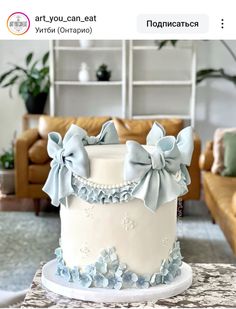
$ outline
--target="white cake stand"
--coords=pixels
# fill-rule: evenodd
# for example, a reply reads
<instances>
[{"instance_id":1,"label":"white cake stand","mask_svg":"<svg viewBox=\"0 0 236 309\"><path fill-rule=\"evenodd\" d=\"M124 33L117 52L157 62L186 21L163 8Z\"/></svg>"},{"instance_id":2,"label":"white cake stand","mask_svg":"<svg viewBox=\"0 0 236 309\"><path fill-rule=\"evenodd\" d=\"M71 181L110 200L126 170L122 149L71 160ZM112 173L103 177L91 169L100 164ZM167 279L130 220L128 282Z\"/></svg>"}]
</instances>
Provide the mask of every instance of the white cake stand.
<instances>
[{"instance_id":1,"label":"white cake stand","mask_svg":"<svg viewBox=\"0 0 236 309\"><path fill-rule=\"evenodd\" d=\"M56 293L67 297L81 300L85 301L102 302L134 302L155 301L159 299L163 299L168 298L174 296L183 292L191 286L192 282L192 271L191 267L187 263L183 263L181 267L181 275L175 278L173 282L169 284L163 284L153 287L146 289L125 289L117 290L111 289L93 288L89 288L83 289L76 287L75 283L66 282L64 279L56 275L56 260L52 260L43 266L42 273L42 285L49 290Z\"/></svg>"}]
</instances>

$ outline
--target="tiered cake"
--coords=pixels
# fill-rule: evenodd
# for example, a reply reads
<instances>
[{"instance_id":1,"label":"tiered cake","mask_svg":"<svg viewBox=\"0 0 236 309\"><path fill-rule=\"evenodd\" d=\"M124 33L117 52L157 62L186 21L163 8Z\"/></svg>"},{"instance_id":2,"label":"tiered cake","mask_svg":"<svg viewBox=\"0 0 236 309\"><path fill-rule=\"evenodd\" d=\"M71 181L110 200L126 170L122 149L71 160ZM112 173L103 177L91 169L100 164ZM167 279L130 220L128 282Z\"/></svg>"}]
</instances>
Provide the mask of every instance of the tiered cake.
<instances>
[{"instance_id":1,"label":"tiered cake","mask_svg":"<svg viewBox=\"0 0 236 309\"><path fill-rule=\"evenodd\" d=\"M112 122L108 122L104 125L100 134L96 137L89 137L84 130L73 124L62 141L60 134L53 132L49 134L48 149L49 154L52 159L51 170L44 188L51 198L55 206L61 205L60 215L61 219L61 233L60 248L56 249L57 263L57 275L74 284L79 288L101 288L108 289L147 288L172 282L181 272L182 259L179 244L176 240L176 229L177 197L187 192L187 186L190 182L189 176L186 166L190 164L193 149L192 134L192 129L188 127L182 130L176 138L172 136L165 136L165 130L155 122L147 138L147 145L141 145L133 141L129 141L124 145L119 144L118 137Z\"/></svg>"}]
</instances>

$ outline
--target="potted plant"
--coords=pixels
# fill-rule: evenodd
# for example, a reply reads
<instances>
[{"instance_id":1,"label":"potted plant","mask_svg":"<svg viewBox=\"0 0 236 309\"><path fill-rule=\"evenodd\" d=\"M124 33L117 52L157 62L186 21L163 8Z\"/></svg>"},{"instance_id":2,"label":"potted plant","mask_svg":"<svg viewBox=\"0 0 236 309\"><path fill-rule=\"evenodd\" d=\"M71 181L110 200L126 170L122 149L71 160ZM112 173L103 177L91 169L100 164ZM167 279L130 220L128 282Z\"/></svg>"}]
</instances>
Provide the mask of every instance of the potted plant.
<instances>
[{"instance_id":1,"label":"potted plant","mask_svg":"<svg viewBox=\"0 0 236 309\"><path fill-rule=\"evenodd\" d=\"M13 141L9 150L3 150L1 154L0 155L0 194L13 194L15 191L15 180L14 161L14 138Z\"/></svg>"},{"instance_id":2,"label":"potted plant","mask_svg":"<svg viewBox=\"0 0 236 309\"><path fill-rule=\"evenodd\" d=\"M33 114L42 114L44 110L45 104L48 96L50 83L49 76L49 67L47 63L48 62L49 52L45 53L41 59L33 61L34 56L33 51L26 56L25 61L25 66L23 67L15 64L11 64L12 68L6 72L0 75L0 84L3 88L10 87L10 97L12 92L12 88L14 85L18 85L18 91L20 95L23 99L25 103L28 113Z\"/></svg>"}]
</instances>

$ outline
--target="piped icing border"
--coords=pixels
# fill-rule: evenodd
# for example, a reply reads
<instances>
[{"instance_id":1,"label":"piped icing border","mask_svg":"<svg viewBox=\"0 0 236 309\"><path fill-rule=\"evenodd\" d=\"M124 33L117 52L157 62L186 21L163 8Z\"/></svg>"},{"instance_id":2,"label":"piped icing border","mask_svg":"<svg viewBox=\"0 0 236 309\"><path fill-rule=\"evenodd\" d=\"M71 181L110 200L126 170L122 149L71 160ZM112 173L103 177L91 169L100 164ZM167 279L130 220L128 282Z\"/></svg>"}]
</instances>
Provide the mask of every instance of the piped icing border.
<instances>
[{"instance_id":1,"label":"piped icing border","mask_svg":"<svg viewBox=\"0 0 236 309\"><path fill-rule=\"evenodd\" d=\"M57 262L57 269L56 271L57 275L63 278L69 282L73 282L80 288L90 288L94 287L99 288L115 289L134 288L147 288L161 284L167 284L173 281L176 276L180 275L181 271L182 259L179 242L176 240L169 254L168 258L162 261L159 271L152 274L138 274L130 270L126 264L120 262L115 248L109 248L101 251L100 255L94 264L87 265L81 269L78 267L68 268L63 258L63 253L60 247L55 250Z\"/></svg>"}]
</instances>

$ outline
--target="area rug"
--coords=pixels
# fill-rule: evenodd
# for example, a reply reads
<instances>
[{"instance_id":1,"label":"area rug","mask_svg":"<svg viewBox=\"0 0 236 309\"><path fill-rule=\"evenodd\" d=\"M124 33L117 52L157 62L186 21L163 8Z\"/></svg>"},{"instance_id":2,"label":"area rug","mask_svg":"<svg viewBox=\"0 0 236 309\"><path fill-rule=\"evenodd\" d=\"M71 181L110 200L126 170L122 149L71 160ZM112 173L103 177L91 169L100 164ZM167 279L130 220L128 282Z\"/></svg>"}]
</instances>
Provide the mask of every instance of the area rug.
<instances>
[{"instance_id":1,"label":"area rug","mask_svg":"<svg viewBox=\"0 0 236 309\"><path fill-rule=\"evenodd\" d=\"M36 271L39 266L41 261L47 261L54 258L54 249L58 247L58 243L60 232L60 226L59 215L55 213L42 213L38 218L31 212L0 212L0 289L5 290L17 291L25 289L29 286Z\"/></svg>"}]
</instances>

